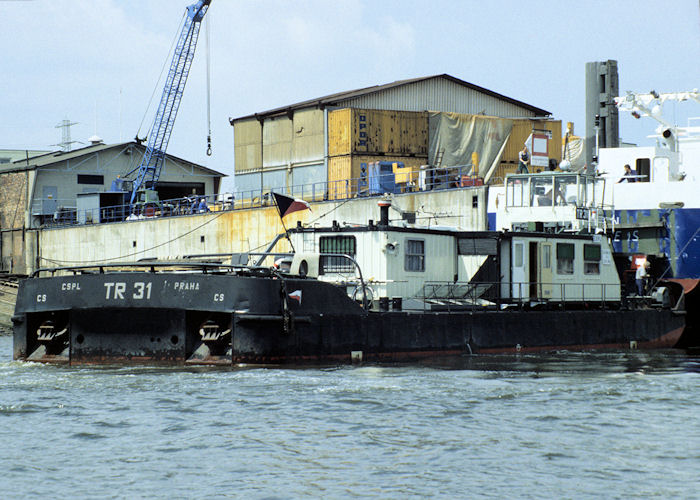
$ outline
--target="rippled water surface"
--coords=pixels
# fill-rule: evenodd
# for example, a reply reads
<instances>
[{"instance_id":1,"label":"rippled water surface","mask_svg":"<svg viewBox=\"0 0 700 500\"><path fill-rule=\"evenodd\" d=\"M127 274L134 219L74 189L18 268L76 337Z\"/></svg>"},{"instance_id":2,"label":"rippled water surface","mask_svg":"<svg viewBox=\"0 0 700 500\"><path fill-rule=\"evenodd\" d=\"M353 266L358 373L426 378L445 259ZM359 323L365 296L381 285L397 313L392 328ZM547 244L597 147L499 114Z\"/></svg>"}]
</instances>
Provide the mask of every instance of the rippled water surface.
<instances>
[{"instance_id":1,"label":"rippled water surface","mask_svg":"<svg viewBox=\"0 0 700 500\"><path fill-rule=\"evenodd\" d=\"M479 498L697 498L700 487L700 360L673 354L634 353L462 358L431 365L276 369L196 370L122 367L100 368L71 368L11 362L11 337L0 335L0 498L289 498L408 497Z\"/></svg>"}]
</instances>

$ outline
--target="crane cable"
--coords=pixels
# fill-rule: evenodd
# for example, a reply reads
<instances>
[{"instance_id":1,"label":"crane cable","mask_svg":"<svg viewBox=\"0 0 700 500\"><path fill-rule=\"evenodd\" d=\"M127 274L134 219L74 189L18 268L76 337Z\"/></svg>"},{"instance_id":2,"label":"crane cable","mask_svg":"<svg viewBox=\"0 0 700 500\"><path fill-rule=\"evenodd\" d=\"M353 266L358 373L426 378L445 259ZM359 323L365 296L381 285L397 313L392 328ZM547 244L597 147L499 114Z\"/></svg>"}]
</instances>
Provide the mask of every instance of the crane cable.
<instances>
[{"instance_id":1,"label":"crane cable","mask_svg":"<svg viewBox=\"0 0 700 500\"><path fill-rule=\"evenodd\" d=\"M211 74L210 39L210 23L211 15L204 20L206 37L205 41L206 63L206 81L207 93L206 97L207 103L207 122L208 126L207 145L206 153L208 157L212 155L211 138L211 101L210 97L211 91L211 83L210 85Z\"/></svg>"},{"instance_id":2,"label":"crane cable","mask_svg":"<svg viewBox=\"0 0 700 500\"><path fill-rule=\"evenodd\" d=\"M144 123L146 117L151 107L156 91L161 88L160 83L162 81L165 68L172 59L172 55L174 52L175 46L179 38L187 14L185 13L172 41L168 54L164 61L157 81L155 85L147 106L145 109L143 116L135 137L136 142L141 143L147 139L139 139L139 134ZM151 130L150 128L146 136L150 135Z\"/></svg>"}]
</instances>

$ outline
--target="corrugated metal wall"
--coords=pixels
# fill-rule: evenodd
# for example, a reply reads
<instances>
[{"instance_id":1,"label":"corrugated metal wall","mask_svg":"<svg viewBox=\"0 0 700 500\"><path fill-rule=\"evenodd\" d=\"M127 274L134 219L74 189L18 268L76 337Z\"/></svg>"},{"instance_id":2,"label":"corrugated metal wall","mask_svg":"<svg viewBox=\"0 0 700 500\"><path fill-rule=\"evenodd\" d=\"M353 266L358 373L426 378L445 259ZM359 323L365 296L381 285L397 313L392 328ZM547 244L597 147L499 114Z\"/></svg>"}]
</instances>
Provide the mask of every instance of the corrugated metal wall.
<instances>
[{"instance_id":1,"label":"corrugated metal wall","mask_svg":"<svg viewBox=\"0 0 700 500\"><path fill-rule=\"evenodd\" d=\"M256 119L239 121L235 123L234 144L236 173L250 172L262 169L271 170L297 164L312 164L322 162L324 158L324 111L316 109L296 111L291 119L285 115L266 119L262 124Z\"/></svg>"},{"instance_id":2,"label":"corrugated metal wall","mask_svg":"<svg viewBox=\"0 0 700 500\"><path fill-rule=\"evenodd\" d=\"M517 105L463 86L443 78L436 78L346 100L338 104L342 107L348 107L372 109L415 111L447 111L468 114L484 114L492 116L513 118L518 117L535 117L533 112Z\"/></svg>"},{"instance_id":3,"label":"corrugated metal wall","mask_svg":"<svg viewBox=\"0 0 700 500\"><path fill-rule=\"evenodd\" d=\"M360 161L337 159L349 155L421 156L418 166L428 162L421 157L427 155L428 141L427 110L449 111L467 114L481 114L499 117L535 117L533 112L518 105L458 84L444 78L435 78L343 101L339 107L352 109L337 109L328 112L328 168L322 179L332 181L346 179L339 177L341 172L356 174L359 167L339 167L343 163L352 164ZM262 125L256 118L235 122L235 172L272 171L282 168L295 168L326 163L325 112L320 109L295 110L292 117L285 115L265 119ZM515 130L496 176L500 177L511 167L517 167L517 153L532 127L531 121L526 119L522 125L529 130L522 138ZM561 158L561 125L559 121L546 123L538 121L538 127L551 129L554 136L551 142L552 157ZM359 122L362 116L366 122Z\"/></svg>"},{"instance_id":4,"label":"corrugated metal wall","mask_svg":"<svg viewBox=\"0 0 700 500\"><path fill-rule=\"evenodd\" d=\"M292 137L293 121L286 117L274 117L276 118L266 119L263 126L263 160L262 169L268 169L288 165L291 161L293 151L292 146Z\"/></svg>"},{"instance_id":5,"label":"corrugated metal wall","mask_svg":"<svg viewBox=\"0 0 700 500\"><path fill-rule=\"evenodd\" d=\"M328 116L328 150L330 156L354 154L427 155L428 146L428 112L396 111L346 108L330 112Z\"/></svg>"},{"instance_id":6,"label":"corrugated metal wall","mask_svg":"<svg viewBox=\"0 0 700 500\"><path fill-rule=\"evenodd\" d=\"M293 150L293 156L292 161L295 163L301 163L316 162L324 159L324 111L316 109L303 110L295 111L293 118L292 136Z\"/></svg>"},{"instance_id":7,"label":"corrugated metal wall","mask_svg":"<svg viewBox=\"0 0 700 500\"><path fill-rule=\"evenodd\" d=\"M234 155L235 169L236 173L241 173L257 169L262 165L262 124L256 119L250 119L236 122L234 132Z\"/></svg>"}]
</instances>

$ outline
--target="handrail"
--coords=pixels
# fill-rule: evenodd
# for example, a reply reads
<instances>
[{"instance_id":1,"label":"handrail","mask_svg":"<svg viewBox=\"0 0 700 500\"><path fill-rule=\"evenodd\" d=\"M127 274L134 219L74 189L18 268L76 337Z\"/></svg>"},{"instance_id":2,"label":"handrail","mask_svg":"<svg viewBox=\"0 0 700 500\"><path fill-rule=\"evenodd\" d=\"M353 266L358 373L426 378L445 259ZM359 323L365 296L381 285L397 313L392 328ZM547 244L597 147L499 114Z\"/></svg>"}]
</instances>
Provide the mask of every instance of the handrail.
<instances>
[{"instance_id":1,"label":"handrail","mask_svg":"<svg viewBox=\"0 0 700 500\"><path fill-rule=\"evenodd\" d=\"M210 195L194 195L186 197L161 200L142 204L141 213L133 213L130 203L81 209L77 209L77 198L33 198L30 208L30 214L36 218L32 227L56 227L123 222L132 220L201 214L215 212L274 206L269 192L275 192L301 198L307 201L341 201L358 197L379 197L385 194L384 189L372 190L367 176L348 179L269 187ZM394 193L421 192L436 190L465 189L479 185L475 180L480 178L470 175L471 165L463 166L416 168L401 173L410 181L394 184ZM393 177L393 174L386 174L378 177ZM464 181L465 176L472 180L468 182ZM421 182L421 172L426 172Z\"/></svg>"},{"instance_id":2,"label":"handrail","mask_svg":"<svg viewBox=\"0 0 700 500\"><path fill-rule=\"evenodd\" d=\"M424 310L428 300L446 301L445 305L450 311L450 305L449 301L462 300L473 310L482 308L476 304L479 299L484 299L498 306L516 305L521 309L525 303L553 303L565 308L565 303L596 303L606 310L611 302L618 303L609 299L610 289L620 289L620 303L623 299L623 286L619 283L556 282L502 281L457 282L449 281L427 281L414 297L424 301ZM545 287L553 287L551 297L544 297ZM463 289L464 293L459 297L453 292L458 289ZM557 287L559 292L557 297L553 292ZM534 286L535 292L531 297L531 292ZM444 293L440 292L444 287Z\"/></svg>"},{"instance_id":3,"label":"handrail","mask_svg":"<svg viewBox=\"0 0 700 500\"><path fill-rule=\"evenodd\" d=\"M209 269L215 269L220 268L229 270L240 269L244 266L234 266L234 265L209 262L177 261L165 261L161 262L154 260L148 260L137 262L117 262L98 264L71 266L61 266L49 268L40 268L34 271L30 276L32 278L38 277L41 273L51 273L52 276L59 272L73 272L73 274L83 273L89 270L97 270L100 274L104 274L105 270L130 268L135 269L147 269L151 272L156 272L156 269L165 268L182 268L199 269L205 272Z\"/></svg>"}]
</instances>

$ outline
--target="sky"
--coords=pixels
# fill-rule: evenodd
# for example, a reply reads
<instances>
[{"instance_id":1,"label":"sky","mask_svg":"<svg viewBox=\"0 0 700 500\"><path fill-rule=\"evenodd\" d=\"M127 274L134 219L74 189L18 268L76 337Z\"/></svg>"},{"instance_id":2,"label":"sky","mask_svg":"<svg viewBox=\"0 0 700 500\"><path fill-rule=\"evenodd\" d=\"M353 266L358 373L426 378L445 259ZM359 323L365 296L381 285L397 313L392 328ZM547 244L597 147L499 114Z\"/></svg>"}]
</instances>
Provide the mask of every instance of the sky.
<instances>
[{"instance_id":1,"label":"sky","mask_svg":"<svg viewBox=\"0 0 700 500\"><path fill-rule=\"evenodd\" d=\"M546 110L563 123L574 121L576 134L585 134L585 62L617 59L621 92L673 92L700 88L700 0L590 0L570 1L482 0L478 1L350 0L213 0L207 16L210 36L212 157L206 155L207 120L206 31L202 29L195 58L167 152L230 175L222 189L233 190L233 133L229 119L339 92L400 80L445 73ZM196 0L0 0L3 23L0 39L0 149L56 149L62 135L57 125L65 118L78 123L71 128L71 139L85 143L95 133L110 144L146 135L164 84L159 78L187 6ZM620 136L625 141L648 145L655 123L620 114ZM685 126L689 117L700 117L700 104L666 104L665 117ZM154 102L148 112L149 100L155 91Z\"/></svg>"}]
</instances>

